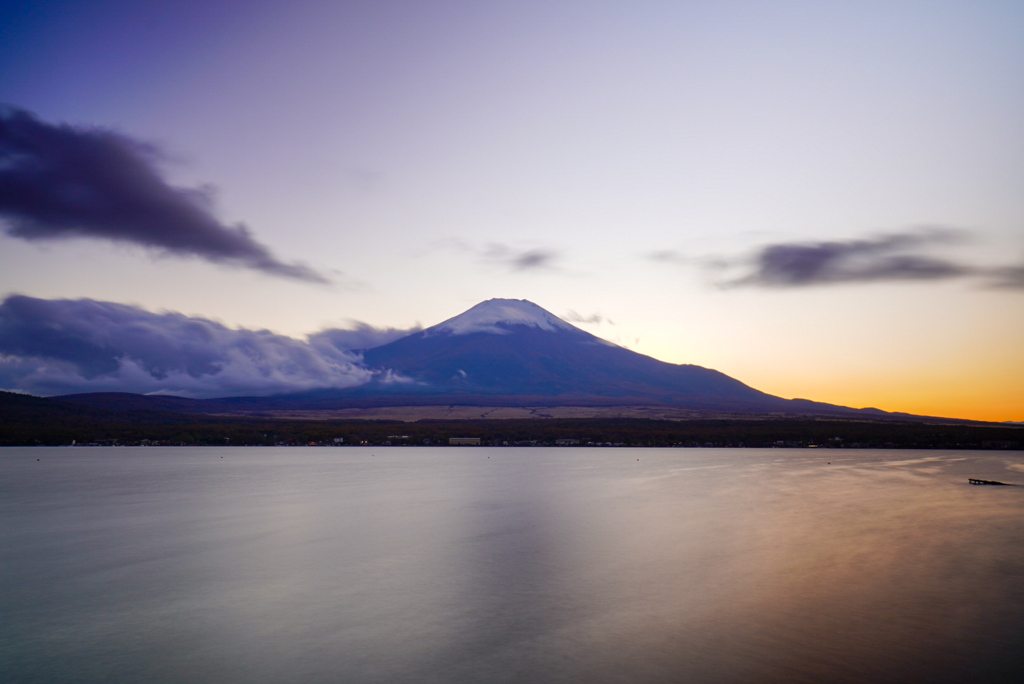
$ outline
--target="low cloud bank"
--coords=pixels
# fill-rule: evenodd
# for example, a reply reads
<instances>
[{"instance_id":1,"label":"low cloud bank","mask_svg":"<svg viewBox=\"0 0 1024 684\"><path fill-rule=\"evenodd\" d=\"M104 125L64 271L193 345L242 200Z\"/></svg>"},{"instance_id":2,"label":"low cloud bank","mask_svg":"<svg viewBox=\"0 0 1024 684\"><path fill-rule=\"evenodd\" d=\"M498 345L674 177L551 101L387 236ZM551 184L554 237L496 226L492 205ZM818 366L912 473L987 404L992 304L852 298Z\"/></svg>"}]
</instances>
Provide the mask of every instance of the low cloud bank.
<instances>
[{"instance_id":1,"label":"low cloud bank","mask_svg":"<svg viewBox=\"0 0 1024 684\"><path fill-rule=\"evenodd\" d=\"M327 329L310 335L308 339L311 346L318 349L333 349L337 351L357 351L375 348L422 330L420 326L408 329L390 328L377 328L363 322L353 321L351 329Z\"/></svg>"},{"instance_id":2,"label":"low cloud bank","mask_svg":"<svg viewBox=\"0 0 1024 684\"><path fill-rule=\"evenodd\" d=\"M171 312L153 313L134 306L91 300L46 300L13 294L0 304L0 389L48 395L104 391L171 394L199 398L272 394L320 388L345 388L365 384L379 374L364 367L359 356L348 349L367 348L382 340L390 341L410 332L358 324L354 330L324 330L303 341L262 330L232 329L213 321Z\"/></svg>"},{"instance_id":3,"label":"low cloud bank","mask_svg":"<svg viewBox=\"0 0 1024 684\"><path fill-rule=\"evenodd\" d=\"M175 187L166 182L157 167L164 157L156 147L107 129L48 124L22 109L0 107L0 218L8 235L29 241L82 237L129 243L168 254L201 258L208 261L255 269L273 275L319 283L330 281L303 264L281 262L267 247L257 242L245 225L226 226L213 215L210 190Z\"/></svg>"}]
</instances>

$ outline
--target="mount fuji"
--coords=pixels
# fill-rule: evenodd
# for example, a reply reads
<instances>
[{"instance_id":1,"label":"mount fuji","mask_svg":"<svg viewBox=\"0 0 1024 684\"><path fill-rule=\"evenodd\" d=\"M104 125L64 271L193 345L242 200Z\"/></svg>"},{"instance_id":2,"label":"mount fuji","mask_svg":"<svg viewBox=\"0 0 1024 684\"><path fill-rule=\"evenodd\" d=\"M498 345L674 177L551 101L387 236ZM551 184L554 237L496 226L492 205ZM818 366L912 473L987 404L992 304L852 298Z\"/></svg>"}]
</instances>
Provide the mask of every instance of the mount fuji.
<instances>
[{"instance_id":1,"label":"mount fuji","mask_svg":"<svg viewBox=\"0 0 1024 684\"><path fill-rule=\"evenodd\" d=\"M698 409L762 410L777 400L721 373L697 366L668 364L628 350L579 329L527 300L493 299L481 303L459 315L420 332L379 347L362 351L366 365L382 373L378 381L355 391L421 400L443 399L447 403L474 403L563 405L658 404L684 405Z\"/></svg>"},{"instance_id":2,"label":"mount fuji","mask_svg":"<svg viewBox=\"0 0 1024 684\"><path fill-rule=\"evenodd\" d=\"M629 350L585 332L527 300L491 299L439 324L375 348L360 350L365 366L374 372L374 380L356 388L315 390L269 397L241 397L213 400L224 410L262 411L267 410L301 411L408 406L574 407L663 407L710 414L778 414L850 416L870 413L874 418L885 413L872 409L859 410L798 399L788 400L766 394L722 373L695 365L666 363Z\"/></svg>"},{"instance_id":3,"label":"mount fuji","mask_svg":"<svg viewBox=\"0 0 1024 684\"><path fill-rule=\"evenodd\" d=\"M860 418L873 420L908 416L871 409L855 409L799 399L784 399L761 392L718 371L694 365L667 363L629 350L585 332L531 302L512 299L490 299L436 325L377 347L357 351L373 379L359 387L318 389L286 394L206 399L118 394L66 395L60 399L105 408L147 408L191 413L334 412L350 409L396 410L401 407L589 408L607 415L617 410L626 415L640 407L690 415L723 416L780 415Z\"/></svg>"}]
</instances>

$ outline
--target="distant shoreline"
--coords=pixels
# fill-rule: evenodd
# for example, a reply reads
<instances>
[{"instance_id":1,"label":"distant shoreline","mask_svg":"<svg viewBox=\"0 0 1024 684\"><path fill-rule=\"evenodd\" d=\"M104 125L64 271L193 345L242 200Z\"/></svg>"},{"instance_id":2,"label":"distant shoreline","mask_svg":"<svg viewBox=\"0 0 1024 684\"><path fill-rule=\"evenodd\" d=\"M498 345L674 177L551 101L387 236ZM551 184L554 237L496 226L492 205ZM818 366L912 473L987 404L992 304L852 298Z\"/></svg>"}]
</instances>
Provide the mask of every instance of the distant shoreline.
<instances>
[{"instance_id":1,"label":"distant shoreline","mask_svg":"<svg viewBox=\"0 0 1024 684\"><path fill-rule=\"evenodd\" d=\"M142 409L118 410L0 392L0 446L69 445L253 446L448 445L450 440L462 438L493 446L584 446L849 448L1016 449L1024 448L1024 426L923 419L899 421L892 413L878 419L804 417L766 414L741 416L659 407L581 407L527 408L452 406L391 407L378 409L343 409L328 411L283 411L223 414L189 413Z\"/></svg>"}]
</instances>

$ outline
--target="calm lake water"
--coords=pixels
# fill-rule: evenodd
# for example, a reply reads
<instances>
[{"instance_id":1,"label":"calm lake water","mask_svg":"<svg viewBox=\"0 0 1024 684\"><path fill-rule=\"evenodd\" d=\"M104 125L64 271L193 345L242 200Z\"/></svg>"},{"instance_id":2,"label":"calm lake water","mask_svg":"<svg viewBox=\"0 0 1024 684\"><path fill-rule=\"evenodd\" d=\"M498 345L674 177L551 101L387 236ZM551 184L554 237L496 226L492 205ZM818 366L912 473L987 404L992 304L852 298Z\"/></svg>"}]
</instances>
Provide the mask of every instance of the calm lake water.
<instances>
[{"instance_id":1,"label":"calm lake water","mask_svg":"<svg viewBox=\"0 0 1024 684\"><path fill-rule=\"evenodd\" d=\"M0 680L7 682L710 682L908 682L1020 681L1024 667L1024 487L969 487L967 477L1024 483L1024 452L928 451L514 448L0 448Z\"/></svg>"}]
</instances>

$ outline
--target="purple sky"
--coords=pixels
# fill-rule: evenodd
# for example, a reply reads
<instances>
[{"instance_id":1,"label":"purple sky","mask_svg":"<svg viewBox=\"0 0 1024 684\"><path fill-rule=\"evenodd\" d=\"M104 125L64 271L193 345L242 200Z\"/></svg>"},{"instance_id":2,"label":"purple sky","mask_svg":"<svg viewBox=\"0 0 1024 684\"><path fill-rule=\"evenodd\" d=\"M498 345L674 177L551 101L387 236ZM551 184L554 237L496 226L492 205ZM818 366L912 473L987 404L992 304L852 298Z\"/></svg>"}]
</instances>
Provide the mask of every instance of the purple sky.
<instances>
[{"instance_id":1,"label":"purple sky","mask_svg":"<svg viewBox=\"0 0 1024 684\"><path fill-rule=\"evenodd\" d=\"M559 315L575 312L589 331L663 360L708 365L773 394L923 413L1023 420L1024 412L1024 155L1024 5L1004 2L699 2L687 3L467 2L5 2L0 10L0 98L30 118L48 145L9 126L0 168L0 292L48 300L83 298L183 314L297 338L356 320L387 327L432 325L490 297L527 298Z\"/></svg>"}]
</instances>

